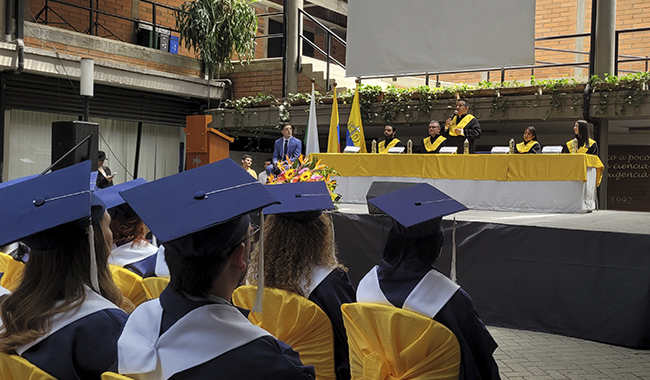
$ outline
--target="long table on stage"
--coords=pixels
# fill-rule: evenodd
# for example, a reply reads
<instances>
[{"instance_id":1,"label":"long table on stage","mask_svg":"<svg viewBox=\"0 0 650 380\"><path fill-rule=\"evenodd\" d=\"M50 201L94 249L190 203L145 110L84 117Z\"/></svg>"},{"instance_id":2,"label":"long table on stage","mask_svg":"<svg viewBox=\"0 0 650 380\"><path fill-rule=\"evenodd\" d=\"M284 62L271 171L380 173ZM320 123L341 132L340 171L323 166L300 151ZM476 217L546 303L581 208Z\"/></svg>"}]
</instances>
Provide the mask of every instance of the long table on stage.
<instances>
[{"instance_id":1,"label":"long table on stage","mask_svg":"<svg viewBox=\"0 0 650 380\"><path fill-rule=\"evenodd\" d=\"M556 213L580 213L596 209L596 188L600 183L604 166L597 156L584 154L513 154L488 155L484 154L462 155L394 154L331 154L321 153L314 156L339 172L337 193L341 194L343 203L365 203L369 186L375 181L408 182L427 182L461 202L470 209L504 211Z\"/></svg>"}]
</instances>

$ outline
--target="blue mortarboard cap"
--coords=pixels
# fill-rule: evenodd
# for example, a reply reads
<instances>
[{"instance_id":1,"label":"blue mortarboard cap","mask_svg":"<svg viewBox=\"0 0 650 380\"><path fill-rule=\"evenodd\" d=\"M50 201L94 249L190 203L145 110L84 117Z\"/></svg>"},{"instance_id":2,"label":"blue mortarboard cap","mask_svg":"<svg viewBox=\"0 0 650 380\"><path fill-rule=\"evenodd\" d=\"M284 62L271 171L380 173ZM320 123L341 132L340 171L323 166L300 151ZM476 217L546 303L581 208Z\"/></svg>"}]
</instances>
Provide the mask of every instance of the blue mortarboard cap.
<instances>
[{"instance_id":1,"label":"blue mortarboard cap","mask_svg":"<svg viewBox=\"0 0 650 380\"><path fill-rule=\"evenodd\" d=\"M123 197L160 241L167 242L216 226L265 207L279 201L266 188L232 160L225 159L220 161L141 185L120 193Z\"/></svg>"},{"instance_id":2,"label":"blue mortarboard cap","mask_svg":"<svg viewBox=\"0 0 650 380\"><path fill-rule=\"evenodd\" d=\"M93 192L98 190L97 183L96 185L98 175L98 171L93 171L92 173L91 171L90 182L90 190L93 191Z\"/></svg>"},{"instance_id":3,"label":"blue mortarboard cap","mask_svg":"<svg viewBox=\"0 0 650 380\"><path fill-rule=\"evenodd\" d=\"M335 209L326 185L322 180L317 182L301 182L285 184L271 185L267 186L268 190L280 200L281 204L271 205L263 210L266 215L279 214L300 219L309 219L318 217L323 210Z\"/></svg>"},{"instance_id":4,"label":"blue mortarboard cap","mask_svg":"<svg viewBox=\"0 0 650 380\"><path fill-rule=\"evenodd\" d=\"M0 245L22 240L32 248L41 250L57 248L60 244L71 238L70 234L78 232L83 234L88 223L87 219L91 216L91 204L102 205L93 199L89 190L90 160L81 163L38 177L0 189ZM57 233L51 233L51 230L66 224L65 232L59 229Z\"/></svg>"},{"instance_id":5,"label":"blue mortarboard cap","mask_svg":"<svg viewBox=\"0 0 650 380\"><path fill-rule=\"evenodd\" d=\"M141 185L147 183L146 179L140 178L134 180L126 182L99 190L94 193L96 195L103 201L107 209L111 209L120 205L127 203L126 202L119 193L119 192L133 188Z\"/></svg>"},{"instance_id":6,"label":"blue mortarboard cap","mask_svg":"<svg viewBox=\"0 0 650 380\"><path fill-rule=\"evenodd\" d=\"M431 229L435 226L439 226L440 219L444 216L468 209L466 207L446 194L426 183L423 183L418 185L385 194L369 200L369 202L387 214L398 224L394 226L402 234L413 237L422 236L432 233ZM434 222L433 224L427 224L428 220Z\"/></svg>"},{"instance_id":7,"label":"blue mortarboard cap","mask_svg":"<svg viewBox=\"0 0 650 380\"><path fill-rule=\"evenodd\" d=\"M33 174L35 175L31 175L23 177L18 178L0 183L0 189L20 183L37 177L39 175L37 174Z\"/></svg>"}]
</instances>

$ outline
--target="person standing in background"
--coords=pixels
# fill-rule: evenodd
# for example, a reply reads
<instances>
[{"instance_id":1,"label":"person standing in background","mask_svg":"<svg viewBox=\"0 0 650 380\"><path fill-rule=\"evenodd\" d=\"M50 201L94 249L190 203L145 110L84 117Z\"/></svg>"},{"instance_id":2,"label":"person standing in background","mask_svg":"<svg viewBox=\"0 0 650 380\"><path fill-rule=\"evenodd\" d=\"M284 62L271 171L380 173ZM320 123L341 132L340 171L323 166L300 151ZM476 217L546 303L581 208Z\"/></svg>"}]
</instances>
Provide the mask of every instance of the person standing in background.
<instances>
[{"instance_id":1,"label":"person standing in background","mask_svg":"<svg viewBox=\"0 0 650 380\"><path fill-rule=\"evenodd\" d=\"M114 175L109 167L103 165L106 159L106 155L104 151L98 151L98 174L96 182L97 187L100 189L108 187L113 186L113 181Z\"/></svg>"},{"instance_id":2,"label":"person standing in background","mask_svg":"<svg viewBox=\"0 0 650 380\"><path fill-rule=\"evenodd\" d=\"M467 139L469 143L469 153L475 153L475 140L481 137L481 128L477 119L472 115L468 113L469 105L467 101L463 99L458 99L456 103L454 116L446 120L445 130L443 134L447 139L447 146L457 146L459 153L464 151L464 141Z\"/></svg>"}]
</instances>

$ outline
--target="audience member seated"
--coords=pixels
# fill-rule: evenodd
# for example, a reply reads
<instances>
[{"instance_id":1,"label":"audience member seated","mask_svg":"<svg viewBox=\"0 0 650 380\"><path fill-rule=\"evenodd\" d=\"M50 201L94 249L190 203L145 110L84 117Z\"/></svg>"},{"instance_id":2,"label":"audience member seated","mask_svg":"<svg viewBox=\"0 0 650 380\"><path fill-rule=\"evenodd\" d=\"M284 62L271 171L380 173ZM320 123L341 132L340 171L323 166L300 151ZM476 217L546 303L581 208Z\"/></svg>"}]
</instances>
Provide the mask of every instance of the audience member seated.
<instances>
[{"instance_id":1,"label":"audience member seated","mask_svg":"<svg viewBox=\"0 0 650 380\"><path fill-rule=\"evenodd\" d=\"M0 190L0 245L20 240L31 248L30 257L26 264L23 280L13 293L0 299L0 315L2 319L0 330L0 351L10 354L18 354L57 379L99 379L103 372L117 368L117 340L127 316L117 305L128 306L111 278L107 262L112 238L109 226L110 217L101 201L89 192L90 160L82 163Z\"/></svg>"},{"instance_id":2,"label":"audience member seated","mask_svg":"<svg viewBox=\"0 0 650 380\"><path fill-rule=\"evenodd\" d=\"M521 154L542 154L542 148L537 139L536 127L530 126L524 130L523 136L524 142L516 144L515 152Z\"/></svg>"},{"instance_id":3,"label":"audience member seated","mask_svg":"<svg viewBox=\"0 0 650 380\"><path fill-rule=\"evenodd\" d=\"M122 196L139 215L165 247L165 256L170 272L170 284L158 298L144 303L131 314L118 341L119 373L155 379L314 379L313 367L306 367L301 363L298 353L260 328L251 324L243 313L231 304L232 293L245 276L252 243L260 234L251 227L248 214L278 201L269 191L232 160L226 159L168 177L122 192Z\"/></svg>"},{"instance_id":4,"label":"audience member seated","mask_svg":"<svg viewBox=\"0 0 650 380\"><path fill-rule=\"evenodd\" d=\"M568 141L563 147L562 153L573 153L575 149L577 153L583 153L595 155L599 155L599 149L596 141L590 138L588 123L584 120L578 120L574 125L573 131L575 135L574 139ZM575 144L574 140L577 140L577 146L574 147Z\"/></svg>"},{"instance_id":5,"label":"audience member seated","mask_svg":"<svg viewBox=\"0 0 650 380\"><path fill-rule=\"evenodd\" d=\"M434 267L434 263L441 253L443 240L442 216L467 209L465 207L429 184L420 184L415 186L373 198L369 202L389 215L393 222L383 254L383 260L364 277L359 284L357 292L357 301L364 303L376 303L389 305L417 312L443 324L455 334L461 349L461 358L460 379L499 379L498 367L492 355L498 346L479 317L473 302L468 294Z\"/></svg>"},{"instance_id":6,"label":"audience member seated","mask_svg":"<svg viewBox=\"0 0 650 380\"><path fill-rule=\"evenodd\" d=\"M144 223L119 194L119 192L144 184L147 180L141 179L130 181L94 192L106 205L111 217L111 229L113 236L113 242L111 255L109 259L109 264L122 267L134 262L139 261L156 253L158 248L147 241L145 237L148 232L148 230Z\"/></svg>"},{"instance_id":7,"label":"audience member seated","mask_svg":"<svg viewBox=\"0 0 650 380\"><path fill-rule=\"evenodd\" d=\"M333 227L331 217L321 211L334 208L330 195L324 182L303 182L270 186L269 190L280 200L282 204L267 207L264 211L267 216L264 225L264 286L290 291L306 298L318 305L327 315L331 321L334 335L336 379L350 379L350 374L347 338L341 315L341 304L355 302L355 291L350 281L345 268L337 261ZM253 253L250 268L247 278L249 284L257 285L258 254Z\"/></svg>"}]
</instances>

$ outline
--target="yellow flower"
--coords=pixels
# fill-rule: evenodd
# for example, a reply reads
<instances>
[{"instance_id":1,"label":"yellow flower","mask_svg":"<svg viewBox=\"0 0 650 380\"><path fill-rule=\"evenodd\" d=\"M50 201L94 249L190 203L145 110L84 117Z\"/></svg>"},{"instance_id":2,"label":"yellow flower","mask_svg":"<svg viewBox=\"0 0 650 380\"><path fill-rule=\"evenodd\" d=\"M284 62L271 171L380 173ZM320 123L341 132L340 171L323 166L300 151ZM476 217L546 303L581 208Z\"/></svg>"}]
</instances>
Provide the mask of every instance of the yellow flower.
<instances>
[{"instance_id":1,"label":"yellow flower","mask_svg":"<svg viewBox=\"0 0 650 380\"><path fill-rule=\"evenodd\" d=\"M300 176L300 181L308 181L311 177L311 172L309 171L304 171Z\"/></svg>"},{"instance_id":2,"label":"yellow flower","mask_svg":"<svg viewBox=\"0 0 650 380\"><path fill-rule=\"evenodd\" d=\"M295 169L288 169L284 174L286 179L289 180L295 175Z\"/></svg>"}]
</instances>

